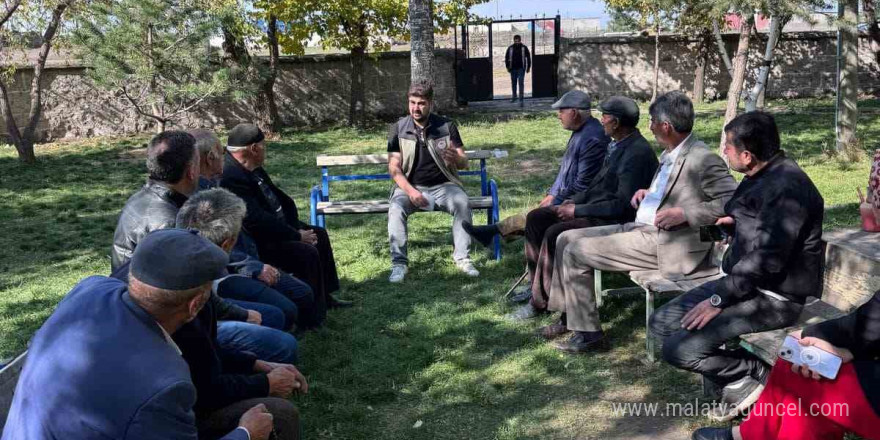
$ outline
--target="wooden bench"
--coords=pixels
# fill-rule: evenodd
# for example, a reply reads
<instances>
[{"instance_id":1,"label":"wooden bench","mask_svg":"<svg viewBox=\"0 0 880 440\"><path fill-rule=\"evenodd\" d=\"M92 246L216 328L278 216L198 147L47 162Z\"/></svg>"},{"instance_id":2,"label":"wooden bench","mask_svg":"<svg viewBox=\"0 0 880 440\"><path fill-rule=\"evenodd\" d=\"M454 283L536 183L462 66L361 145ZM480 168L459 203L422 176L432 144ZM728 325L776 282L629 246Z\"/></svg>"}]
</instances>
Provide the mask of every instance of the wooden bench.
<instances>
[{"instance_id":1,"label":"wooden bench","mask_svg":"<svg viewBox=\"0 0 880 440\"><path fill-rule=\"evenodd\" d=\"M722 274L718 274L701 278L672 281L664 278L659 270L655 271L635 271L627 273L630 279L637 287L630 287L614 289L603 289L602 282L602 274L600 270L594 269L594 289L597 307L601 307L604 296L611 295L644 294L646 306L645 320L646 326L646 363L650 364L656 362L656 353L654 337L650 334L649 325L650 318L654 311L654 302L657 295L664 294L679 294L692 289L704 283L720 278Z\"/></svg>"},{"instance_id":2,"label":"wooden bench","mask_svg":"<svg viewBox=\"0 0 880 440\"><path fill-rule=\"evenodd\" d=\"M311 223L326 228L326 215L387 213L391 204L388 199L374 200L330 201L330 182L337 181L382 180L391 180L390 175L386 173L378 174L330 174L331 167L366 165L384 165L388 163L388 154L371 154L367 155L342 155L338 156L318 155L315 162L321 170L321 184L312 188L310 198ZM498 222L500 214L497 183L488 177L486 159L506 157L508 152L499 150L476 150L466 152L469 160L479 160L479 170L458 172L460 176L480 176L481 196L469 197L469 206L473 209L487 209L487 220L489 224ZM493 249L496 260L501 258L500 237L496 236L493 243Z\"/></svg>"}]
</instances>

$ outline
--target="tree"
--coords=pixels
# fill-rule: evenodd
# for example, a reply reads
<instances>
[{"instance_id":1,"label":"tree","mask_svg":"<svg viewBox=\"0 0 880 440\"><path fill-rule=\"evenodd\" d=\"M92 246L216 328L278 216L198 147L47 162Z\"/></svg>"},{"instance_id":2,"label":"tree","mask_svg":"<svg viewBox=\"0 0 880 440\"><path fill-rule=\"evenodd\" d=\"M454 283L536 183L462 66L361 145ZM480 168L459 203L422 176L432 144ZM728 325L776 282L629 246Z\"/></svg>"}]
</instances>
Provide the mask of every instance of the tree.
<instances>
[{"instance_id":1,"label":"tree","mask_svg":"<svg viewBox=\"0 0 880 440\"><path fill-rule=\"evenodd\" d=\"M79 55L89 69L90 78L99 86L120 94L139 115L154 120L157 133L165 130L167 125L210 99L224 95L230 88L228 70L222 67L219 53L209 45L209 41L219 27L218 21L201 7L200 2L193 0L116 0L112 2L94 2L79 22L79 28L73 32Z\"/></svg>"},{"instance_id":2,"label":"tree","mask_svg":"<svg viewBox=\"0 0 880 440\"><path fill-rule=\"evenodd\" d=\"M838 31L840 54L838 61L837 107L836 128L837 138L836 147L839 152L845 152L856 143L857 138L856 134L858 114L857 100L858 96L858 32L857 28L858 20L858 0L842 0L839 2Z\"/></svg>"},{"instance_id":3,"label":"tree","mask_svg":"<svg viewBox=\"0 0 880 440\"><path fill-rule=\"evenodd\" d=\"M862 0L864 16L865 21L868 25L868 34L870 38L870 46L875 58L875 61L880 65L880 25L878 25L878 13L876 7L876 0Z\"/></svg>"},{"instance_id":4,"label":"tree","mask_svg":"<svg viewBox=\"0 0 880 440\"><path fill-rule=\"evenodd\" d=\"M37 162L34 151L34 144L36 140L36 129L42 113L42 81L45 65L52 45L65 13L73 4L75 0L63 0L32 5L25 0L12 0L4 2L4 8L0 13L0 27L3 39L8 40L12 34L7 26L17 11L27 10L29 8L45 8L51 13L42 36L42 42L33 65L33 76L30 92L30 107L27 120L23 130L19 128L13 114L11 101L7 85L13 72L7 72L8 76L0 78L0 106L6 125L9 137L16 149L19 158L22 162L29 163Z\"/></svg>"},{"instance_id":5,"label":"tree","mask_svg":"<svg viewBox=\"0 0 880 440\"><path fill-rule=\"evenodd\" d=\"M741 22L738 42L736 54L733 60L733 72L731 82L728 89L727 102L724 121L722 127L726 126L730 121L736 117L740 97L743 89L746 71L750 39L754 25L753 17L751 15L744 17ZM719 149L723 149L725 142L725 133L722 129Z\"/></svg>"},{"instance_id":6,"label":"tree","mask_svg":"<svg viewBox=\"0 0 880 440\"><path fill-rule=\"evenodd\" d=\"M409 17L411 60L411 82L433 83L435 62L434 57L434 33L432 0L409 0Z\"/></svg>"}]
</instances>

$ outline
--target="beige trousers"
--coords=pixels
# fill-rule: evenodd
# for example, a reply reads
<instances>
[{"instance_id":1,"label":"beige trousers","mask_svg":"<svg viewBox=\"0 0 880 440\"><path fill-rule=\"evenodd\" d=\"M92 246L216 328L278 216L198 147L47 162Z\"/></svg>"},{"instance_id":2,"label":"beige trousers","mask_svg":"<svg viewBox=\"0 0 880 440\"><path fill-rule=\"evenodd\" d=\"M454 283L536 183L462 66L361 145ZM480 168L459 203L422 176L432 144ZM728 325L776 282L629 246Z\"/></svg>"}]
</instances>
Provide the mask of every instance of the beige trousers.
<instances>
[{"instance_id":1,"label":"beige trousers","mask_svg":"<svg viewBox=\"0 0 880 440\"><path fill-rule=\"evenodd\" d=\"M624 225L611 225L566 231L558 237L557 243L552 284L547 309L566 313L568 329L576 331L601 331L601 323L595 298L593 269L612 272L658 270L657 245L657 227L628 223Z\"/></svg>"}]
</instances>

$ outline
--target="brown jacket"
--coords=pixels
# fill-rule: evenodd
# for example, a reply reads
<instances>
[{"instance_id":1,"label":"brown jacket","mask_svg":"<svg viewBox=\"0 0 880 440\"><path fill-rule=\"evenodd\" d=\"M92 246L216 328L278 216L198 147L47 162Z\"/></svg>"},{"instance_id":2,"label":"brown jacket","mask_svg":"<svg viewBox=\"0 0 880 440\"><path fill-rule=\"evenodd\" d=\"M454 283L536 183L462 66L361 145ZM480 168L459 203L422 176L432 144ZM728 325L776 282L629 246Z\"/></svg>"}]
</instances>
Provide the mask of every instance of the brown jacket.
<instances>
[{"instance_id":1,"label":"brown jacket","mask_svg":"<svg viewBox=\"0 0 880 440\"><path fill-rule=\"evenodd\" d=\"M716 273L717 269L710 257L712 243L699 241L699 226L713 224L716 220L724 215L724 207L735 191L737 184L729 172L727 165L721 157L713 152L693 135L682 146L681 151L674 165L658 210L676 207L682 207L689 225L673 230L660 230L658 234L658 263L660 270L667 279L696 278Z\"/></svg>"}]
</instances>

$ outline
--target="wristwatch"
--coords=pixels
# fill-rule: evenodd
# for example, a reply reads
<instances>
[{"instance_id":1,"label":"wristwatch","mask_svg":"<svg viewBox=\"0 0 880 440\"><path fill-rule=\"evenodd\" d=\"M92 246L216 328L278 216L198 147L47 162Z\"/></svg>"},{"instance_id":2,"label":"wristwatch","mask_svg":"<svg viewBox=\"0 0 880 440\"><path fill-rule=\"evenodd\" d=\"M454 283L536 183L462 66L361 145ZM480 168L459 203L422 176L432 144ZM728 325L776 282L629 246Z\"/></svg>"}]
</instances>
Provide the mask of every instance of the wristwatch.
<instances>
[{"instance_id":1,"label":"wristwatch","mask_svg":"<svg viewBox=\"0 0 880 440\"><path fill-rule=\"evenodd\" d=\"M713 294L709 299L710 304L714 307L720 307L722 303L722 298L717 294Z\"/></svg>"}]
</instances>

